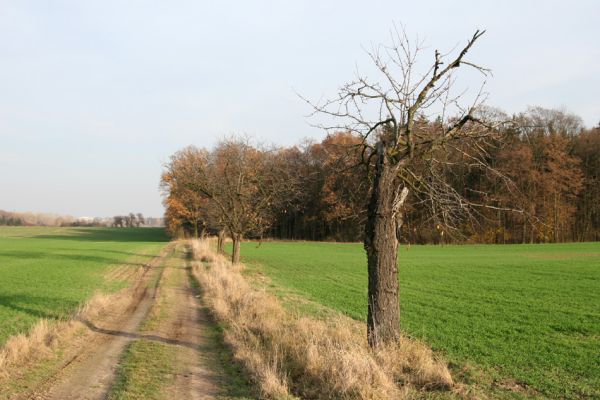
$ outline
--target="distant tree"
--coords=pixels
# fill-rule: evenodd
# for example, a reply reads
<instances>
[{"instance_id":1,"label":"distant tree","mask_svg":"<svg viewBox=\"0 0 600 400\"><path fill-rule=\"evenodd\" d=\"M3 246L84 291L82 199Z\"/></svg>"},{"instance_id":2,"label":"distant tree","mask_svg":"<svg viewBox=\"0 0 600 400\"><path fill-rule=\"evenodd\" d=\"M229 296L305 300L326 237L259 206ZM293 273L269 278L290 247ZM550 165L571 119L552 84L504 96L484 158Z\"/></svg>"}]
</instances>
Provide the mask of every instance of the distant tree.
<instances>
[{"instance_id":1,"label":"distant tree","mask_svg":"<svg viewBox=\"0 0 600 400\"><path fill-rule=\"evenodd\" d=\"M115 227L123 227L125 223L125 217L118 215L113 217L113 221L112 226Z\"/></svg>"},{"instance_id":2,"label":"distant tree","mask_svg":"<svg viewBox=\"0 0 600 400\"><path fill-rule=\"evenodd\" d=\"M0 214L0 226L4 225L5 226L19 226L24 225L23 220L20 218L10 215Z\"/></svg>"},{"instance_id":3,"label":"distant tree","mask_svg":"<svg viewBox=\"0 0 600 400\"><path fill-rule=\"evenodd\" d=\"M544 212L550 228L547 236L552 238L554 242L564 241L565 237L564 233L570 233L576 210L576 201L583 185L583 176L580 169L580 160L568 153L566 144L570 141L566 137L556 134L551 134L543 139L543 152L541 162L541 179L544 189Z\"/></svg>"},{"instance_id":4,"label":"distant tree","mask_svg":"<svg viewBox=\"0 0 600 400\"><path fill-rule=\"evenodd\" d=\"M359 228L364 227L365 210L369 187L367 176L363 169L356 168L360 165L362 138L349 132L337 132L327 137L320 145L319 149L323 154L323 168L324 176L322 192L323 200L324 217L330 228L332 237L343 240L359 240L363 236Z\"/></svg>"},{"instance_id":5,"label":"distant tree","mask_svg":"<svg viewBox=\"0 0 600 400\"><path fill-rule=\"evenodd\" d=\"M163 203L165 207L165 212L164 217L167 230L171 236L180 238L186 236L185 228L186 224L185 215L185 209L183 205L176 196L169 194L164 197Z\"/></svg>"},{"instance_id":6,"label":"distant tree","mask_svg":"<svg viewBox=\"0 0 600 400\"><path fill-rule=\"evenodd\" d=\"M587 130L574 138L573 153L580 161L580 167L583 174L583 186L579 194L578 204L575 225L576 235L575 239L583 241L596 241L600 240L600 126L593 129Z\"/></svg>"},{"instance_id":7,"label":"distant tree","mask_svg":"<svg viewBox=\"0 0 600 400\"><path fill-rule=\"evenodd\" d=\"M537 106L533 107L529 107L525 112L518 115L519 125L521 131L525 136L530 137L556 135L571 137L578 135L583 129L583 120L578 116L563 110L552 109Z\"/></svg>"},{"instance_id":8,"label":"distant tree","mask_svg":"<svg viewBox=\"0 0 600 400\"><path fill-rule=\"evenodd\" d=\"M137 226L139 227L141 225L145 225L146 222L144 217L142 213L137 213L136 216Z\"/></svg>"},{"instance_id":9,"label":"distant tree","mask_svg":"<svg viewBox=\"0 0 600 400\"><path fill-rule=\"evenodd\" d=\"M136 217L134 213L130 212L125 218L126 227L134 227L136 222Z\"/></svg>"},{"instance_id":10,"label":"distant tree","mask_svg":"<svg viewBox=\"0 0 600 400\"><path fill-rule=\"evenodd\" d=\"M518 128L518 136L511 146L504 150L502 157L498 160L500 165L519 187L524 208L528 210L531 217L531 240L560 242L573 237L578 195L583 187L583 177L580 165L582 161L573 154L573 145L582 130L582 122L579 117L559 110L546 109L539 107L530 107L527 111L516 116L514 126ZM509 161L520 155L524 155L519 160Z\"/></svg>"},{"instance_id":11,"label":"distant tree","mask_svg":"<svg viewBox=\"0 0 600 400\"><path fill-rule=\"evenodd\" d=\"M503 204L511 205L528 211L529 212L525 215L517 216L515 223L522 225L520 237L520 242L534 242L542 229L541 221L535 218L525 219L526 215L535 216L537 207L536 200L540 194L540 172L536 166L532 147L522 141L517 136L509 145L504 147L497 155L498 168L501 168L506 175L510 177L516 186L517 190L511 192L494 190L498 199Z\"/></svg>"},{"instance_id":12,"label":"distant tree","mask_svg":"<svg viewBox=\"0 0 600 400\"><path fill-rule=\"evenodd\" d=\"M202 193L190 188L192 179L198 179L192 174L196 174L195 166L205 155L205 151L192 147L188 147L174 154L161 176L161 189L165 198L164 203L167 209L167 227L173 232L180 228L184 235L196 237L202 236L206 229L217 231L223 230L222 225L211 211L208 197Z\"/></svg>"}]
</instances>

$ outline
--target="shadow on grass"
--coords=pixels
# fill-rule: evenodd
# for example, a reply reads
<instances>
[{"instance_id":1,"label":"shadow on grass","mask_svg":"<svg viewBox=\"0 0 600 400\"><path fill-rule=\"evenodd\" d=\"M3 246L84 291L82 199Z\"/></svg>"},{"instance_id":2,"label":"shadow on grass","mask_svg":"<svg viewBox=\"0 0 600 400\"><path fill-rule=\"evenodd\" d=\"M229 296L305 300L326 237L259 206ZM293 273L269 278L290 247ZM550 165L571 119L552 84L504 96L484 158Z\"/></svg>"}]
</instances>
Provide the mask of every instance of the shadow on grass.
<instances>
[{"instance_id":1,"label":"shadow on grass","mask_svg":"<svg viewBox=\"0 0 600 400\"><path fill-rule=\"evenodd\" d=\"M55 235L36 235L31 237L38 239L67 240L71 241L114 242L167 242L169 239L164 228L73 228L68 231L73 234Z\"/></svg>"},{"instance_id":2,"label":"shadow on grass","mask_svg":"<svg viewBox=\"0 0 600 400\"><path fill-rule=\"evenodd\" d=\"M5 307L23 314L27 314L36 318L57 319L63 318L68 310L74 309L79 303L75 301L62 298L54 298L44 297L26 294L16 294L12 295L0 295L0 307Z\"/></svg>"},{"instance_id":3,"label":"shadow on grass","mask_svg":"<svg viewBox=\"0 0 600 400\"><path fill-rule=\"evenodd\" d=\"M136 256L137 257L154 257L154 254L140 253L129 251L125 251L115 250L103 248L85 248L79 247L73 248L63 247L61 248L57 247L53 247L52 250L60 251L71 252L75 251L84 253L91 252L109 253L113 254L124 255L130 257Z\"/></svg>"},{"instance_id":4,"label":"shadow on grass","mask_svg":"<svg viewBox=\"0 0 600 400\"><path fill-rule=\"evenodd\" d=\"M142 266L146 264L142 263L133 263L124 261L116 257L106 257L88 254L75 254L49 253L40 251L22 250L24 251L16 250L12 250L10 251L0 251L0 256L10 258L42 260L64 260L85 262L86 263L91 262L101 264L110 265L114 264L134 266Z\"/></svg>"}]
</instances>

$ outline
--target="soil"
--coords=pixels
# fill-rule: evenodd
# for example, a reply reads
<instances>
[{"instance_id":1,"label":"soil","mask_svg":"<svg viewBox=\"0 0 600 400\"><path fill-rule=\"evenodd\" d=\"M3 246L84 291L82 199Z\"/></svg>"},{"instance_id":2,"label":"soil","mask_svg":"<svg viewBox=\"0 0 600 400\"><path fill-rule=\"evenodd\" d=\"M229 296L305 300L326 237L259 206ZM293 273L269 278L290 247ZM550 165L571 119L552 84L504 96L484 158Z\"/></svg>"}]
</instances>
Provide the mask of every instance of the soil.
<instances>
[{"instance_id":1,"label":"soil","mask_svg":"<svg viewBox=\"0 0 600 400\"><path fill-rule=\"evenodd\" d=\"M169 267L166 272L171 275L169 281L177 284L163 285L161 295L167 304L174 307L169 310L169 318L161 322L155 333L157 337L164 338L166 342L178 346L177 357L177 370L172 387L169 392L174 399L209 399L218 397L221 392L219 388L223 375L219 368L214 368L218 362L218 353L214 346L213 341L209 336L210 322L199 303L199 293L191 284L191 279L187 262L181 262L177 266Z\"/></svg>"}]
</instances>

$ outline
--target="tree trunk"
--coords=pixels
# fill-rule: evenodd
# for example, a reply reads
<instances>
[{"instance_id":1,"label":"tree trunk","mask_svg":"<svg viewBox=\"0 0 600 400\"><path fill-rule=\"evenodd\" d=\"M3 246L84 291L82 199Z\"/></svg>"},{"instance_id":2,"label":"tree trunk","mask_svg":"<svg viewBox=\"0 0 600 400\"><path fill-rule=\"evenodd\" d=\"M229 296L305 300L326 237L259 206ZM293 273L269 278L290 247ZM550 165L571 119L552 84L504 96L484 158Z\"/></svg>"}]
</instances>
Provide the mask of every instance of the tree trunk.
<instances>
[{"instance_id":1,"label":"tree trunk","mask_svg":"<svg viewBox=\"0 0 600 400\"><path fill-rule=\"evenodd\" d=\"M395 166L390 165L386 157L384 144L380 142L377 146L377 158L371 196L368 207L364 244L368 260L368 313L367 324L368 342L371 347L398 339L400 333L399 320L400 311L399 306L398 276L397 263L398 233L402 218L396 219L401 215L399 210L408 192L405 188L400 195L397 182Z\"/></svg>"},{"instance_id":2,"label":"tree trunk","mask_svg":"<svg viewBox=\"0 0 600 400\"><path fill-rule=\"evenodd\" d=\"M239 263L240 259L240 246L241 238L242 238L241 234L235 233L233 234L232 235L233 244L232 259L232 263L234 264Z\"/></svg>"},{"instance_id":3,"label":"tree trunk","mask_svg":"<svg viewBox=\"0 0 600 400\"><path fill-rule=\"evenodd\" d=\"M222 228L218 233L217 249L218 253L222 254L225 253L224 248L225 236L225 232Z\"/></svg>"},{"instance_id":4,"label":"tree trunk","mask_svg":"<svg viewBox=\"0 0 600 400\"><path fill-rule=\"evenodd\" d=\"M559 230L558 209L558 193L555 193L554 196L554 236L554 243L558 243L559 241Z\"/></svg>"}]
</instances>

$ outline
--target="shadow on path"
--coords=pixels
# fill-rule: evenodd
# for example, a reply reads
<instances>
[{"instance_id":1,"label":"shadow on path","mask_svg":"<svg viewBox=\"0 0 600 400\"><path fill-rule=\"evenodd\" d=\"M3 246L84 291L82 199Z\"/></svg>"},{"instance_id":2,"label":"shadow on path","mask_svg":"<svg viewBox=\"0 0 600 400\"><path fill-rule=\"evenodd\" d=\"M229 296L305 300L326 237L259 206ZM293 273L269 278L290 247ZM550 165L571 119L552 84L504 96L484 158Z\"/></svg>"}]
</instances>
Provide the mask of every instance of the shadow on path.
<instances>
[{"instance_id":1,"label":"shadow on path","mask_svg":"<svg viewBox=\"0 0 600 400\"><path fill-rule=\"evenodd\" d=\"M184 341L174 339L166 338L156 335L151 335L115 330L108 329L97 326L87 320L79 320L81 322L94 332L103 334L107 335L123 337L133 339L142 339L174 345L190 348L194 350L199 350L198 346L192 343Z\"/></svg>"}]
</instances>

